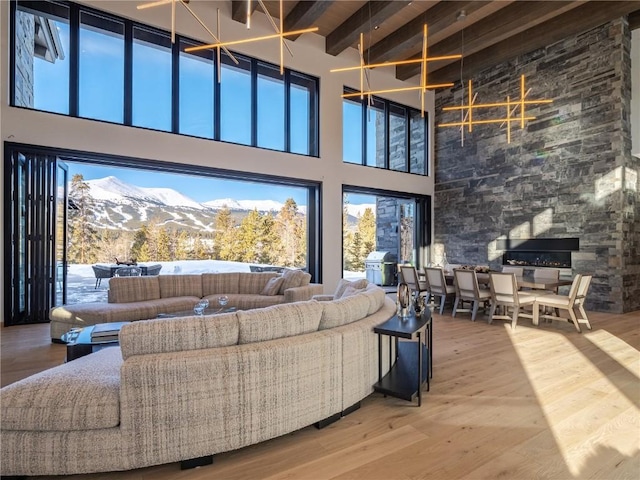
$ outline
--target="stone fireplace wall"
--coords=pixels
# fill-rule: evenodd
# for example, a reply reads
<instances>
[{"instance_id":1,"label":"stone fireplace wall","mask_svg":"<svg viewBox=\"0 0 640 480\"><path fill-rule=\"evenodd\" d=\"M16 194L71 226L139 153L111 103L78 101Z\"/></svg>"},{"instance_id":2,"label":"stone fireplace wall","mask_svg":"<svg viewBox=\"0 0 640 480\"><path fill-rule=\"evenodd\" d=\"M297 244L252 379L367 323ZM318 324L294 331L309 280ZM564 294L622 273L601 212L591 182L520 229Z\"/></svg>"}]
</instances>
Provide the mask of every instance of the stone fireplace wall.
<instances>
[{"instance_id":1,"label":"stone fireplace wall","mask_svg":"<svg viewBox=\"0 0 640 480\"><path fill-rule=\"evenodd\" d=\"M527 113L536 117L521 130L518 123L513 125L511 143L507 144L506 127L498 124L475 126L472 133L466 132L463 147L459 128L436 127L435 140L434 260L444 251L450 263L487 264L500 269L502 251L496 249L496 240L502 238L580 238L580 251L572 253L573 273L594 274L587 308L600 311L625 312L640 309L640 218L638 192L639 160L631 156L630 99L631 95L630 34L627 19L623 18L493 67L473 77L473 89L478 95L476 103L505 102L508 94L512 99L520 96L520 75L526 75L526 87L531 89L527 99L553 98L553 104L528 106ZM458 82L454 88L436 92L436 123L460 120L441 110L445 106L460 104L465 93ZM490 115L494 118L505 117L505 110L495 109Z\"/></svg>"}]
</instances>

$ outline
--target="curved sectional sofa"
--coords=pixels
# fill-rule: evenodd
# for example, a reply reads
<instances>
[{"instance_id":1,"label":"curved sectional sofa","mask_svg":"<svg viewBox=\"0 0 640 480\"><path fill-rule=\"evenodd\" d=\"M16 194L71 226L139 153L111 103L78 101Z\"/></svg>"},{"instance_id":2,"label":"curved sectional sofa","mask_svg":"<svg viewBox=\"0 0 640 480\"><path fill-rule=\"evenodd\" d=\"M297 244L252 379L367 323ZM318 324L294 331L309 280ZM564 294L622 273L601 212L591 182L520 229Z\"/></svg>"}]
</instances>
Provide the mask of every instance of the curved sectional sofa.
<instances>
[{"instance_id":1,"label":"curved sectional sofa","mask_svg":"<svg viewBox=\"0 0 640 480\"><path fill-rule=\"evenodd\" d=\"M197 302L206 297L215 306L220 295L226 295L229 299L228 307L234 307L243 310L312 299L313 295L322 293L322 285L310 283L311 275L299 270L285 270L282 275L276 272L251 273L245 272L210 273L183 275L168 275L133 277L112 277L109 283L108 302L96 302L62 306L54 308L49 312L51 341L60 341L60 337L74 327L84 327L100 323L143 320L156 318L160 313L173 313L192 309ZM270 281L277 284L276 289L267 287Z\"/></svg>"},{"instance_id":2,"label":"curved sectional sofa","mask_svg":"<svg viewBox=\"0 0 640 480\"><path fill-rule=\"evenodd\" d=\"M2 475L54 475L127 470L158 464L198 459L250 445L346 414L373 391L372 385L378 380L378 342L372 328L395 315L395 305L380 287L370 284L362 289L346 289L344 297L328 301L311 300L211 316L158 319L125 324L120 333L120 347L108 348L21 380L0 390L2 456L0 466ZM382 354L384 372L388 371L389 349Z\"/></svg>"}]
</instances>

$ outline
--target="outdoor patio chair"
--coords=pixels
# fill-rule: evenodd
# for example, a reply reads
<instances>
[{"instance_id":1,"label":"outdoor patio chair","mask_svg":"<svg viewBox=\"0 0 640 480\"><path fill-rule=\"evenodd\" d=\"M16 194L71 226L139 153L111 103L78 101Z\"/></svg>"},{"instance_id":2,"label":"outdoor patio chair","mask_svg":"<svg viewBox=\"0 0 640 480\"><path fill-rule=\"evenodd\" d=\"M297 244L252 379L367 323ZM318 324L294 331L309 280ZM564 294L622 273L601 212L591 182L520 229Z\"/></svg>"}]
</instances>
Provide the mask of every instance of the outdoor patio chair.
<instances>
[{"instance_id":1,"label":"outdoor patio chair","mask_svg":"<svg viewBox=\"0 0 640 480\"><path fill-rule=\"evenodd\" d=\"M162 268L162 264L153 264L155 265L148 266L146 270L146 275L149 276L154 276L159 275L160 272Z\"/></svg>"},{"instance_id":2,"label":"outdoor patio chair","mask_svg":"<svg viewBox=\"0 0 640 480\"><path fill-rule=\"evenodd\" d=\"M136 276L141 276L142 272L142 269L138 267L132 266L124 266L126 267L122 267L118 268L115 272L115 277Z\"/></svg>"},{"instance_id":3,"label":"outdoor patio chair","mask_svg":"<svg viewBox=\"0 0 640 480\"><path fill-rule=\"evenodd\" d=\"M107 278L111 278L111 268L107 266L97 265L91 265L94 272L95 278L96 276L96 281L94 289L97 289L100 285L102 279Z\"/></svg>"}]
</instances>

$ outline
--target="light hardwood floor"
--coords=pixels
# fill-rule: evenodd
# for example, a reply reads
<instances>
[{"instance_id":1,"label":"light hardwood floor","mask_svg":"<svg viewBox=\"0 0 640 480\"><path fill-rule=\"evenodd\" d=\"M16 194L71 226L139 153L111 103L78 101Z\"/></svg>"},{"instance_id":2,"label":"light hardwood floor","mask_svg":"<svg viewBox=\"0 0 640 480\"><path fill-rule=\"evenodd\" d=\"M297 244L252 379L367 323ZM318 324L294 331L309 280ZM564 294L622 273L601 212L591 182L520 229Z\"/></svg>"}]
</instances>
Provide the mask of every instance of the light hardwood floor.
<instances>
[{"instance_id":1,"label":"light hardwood floor","mask_svg":"<svg viewBox=\"0 0 640 480\"><path fill-rule=\"evenodd\" d=\"M578 334L570 323L546 323L536 328L524 319L515 331L501 321L489 326L481 315L473 324L464 313L453 319L445 312L445 316L434 315L434 374L430 390L423 398L422 407L375 393L364 400L362 408L321 431L310 427L258 445L216 456L213 465L181 472L177 463L126 472L75 476L80 479L383 479L387 480L430 479L639 479L640 471L640 312L618 315L590 313L593 330ZM1 380L2 386L62 362L66 347L49 343L47 324L1 328Z\"/></svg>"}]
</instances>

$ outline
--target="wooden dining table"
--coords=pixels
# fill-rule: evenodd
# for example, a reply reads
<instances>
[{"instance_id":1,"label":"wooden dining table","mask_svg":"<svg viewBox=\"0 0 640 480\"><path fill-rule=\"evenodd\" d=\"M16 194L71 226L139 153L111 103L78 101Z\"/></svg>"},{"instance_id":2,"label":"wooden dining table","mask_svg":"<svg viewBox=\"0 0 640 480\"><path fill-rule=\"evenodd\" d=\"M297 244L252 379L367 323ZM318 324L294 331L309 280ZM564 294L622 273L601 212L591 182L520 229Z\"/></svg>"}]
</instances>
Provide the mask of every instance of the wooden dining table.
<instances>
[{"instance_id":1,"label":"wooden dining table","mask_svg":"<svg viewBox=\"0 0 640 480\"><path fill-rule=\"evenodd\" d=\"M554 290L562 286L572 285L572 279L568 278L560 278L556 280L555 279L535 277L533 274L526 274L522 276L516 275L517 284L519 288L528 288L538 290ZM488 285L489 283L489 273L478 273L476 274L479 284ZM445 272L445 278L449 284L453 284L454 278L453 272Z\"/></svg>"}]
</instances>

